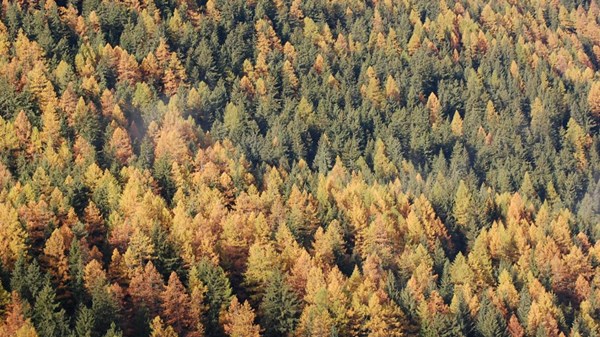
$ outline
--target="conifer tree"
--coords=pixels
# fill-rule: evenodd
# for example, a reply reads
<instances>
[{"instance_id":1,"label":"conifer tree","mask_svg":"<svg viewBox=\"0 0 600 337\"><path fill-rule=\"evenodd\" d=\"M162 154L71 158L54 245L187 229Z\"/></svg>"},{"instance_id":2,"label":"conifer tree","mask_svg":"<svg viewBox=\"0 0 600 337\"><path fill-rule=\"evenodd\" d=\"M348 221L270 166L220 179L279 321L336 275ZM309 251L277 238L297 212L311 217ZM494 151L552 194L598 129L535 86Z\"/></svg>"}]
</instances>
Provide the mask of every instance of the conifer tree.
<instances>
[{"instance_id":1,"label":"conifer tree","mask_svg":"<svg viewBox=\"0 0 600 337\"><path fill-rule=\"evenodd\" d=\"M174 330L171 326L167 325L166 326L160 317L161 316L156 316L152 321L150 325L151 333L150 332L150 337L178 337L177 333Z\"/></svg>"},{"instance_id":2,"label":"conifer tree","mask_svg":"<svg viewBox=\"0 0 600 337\"><path fill-rule=\"evenodd\" d=\"M600 82L593 82L590 88L590 90L588 94L588 105L589 103L590 110L595 117L598 118L600 117Z\"/></svg>"},{"instance_id":3,"label":"conifer tree","mask_svg":"<svg viewBox=\"0 0 600 337\"><path fill-rule=\"evenodd\" d=\"M65 336L69 334L69 329L66 314L65 312L55 300L55 294L50 284L46 284L38 293L32 309L32 320L37 332L40 336L57 337Z\"/></svg>"},{"instance_id":4,"label":"conifer tree","mask_svg":"<svg viewBox=\"0 0 600 337\"><path fill-rule=\"evenodd\" d=\"M298 321L301 312L300 303L296 295L285 282L280 274L275 274L267 288L259 309L261 326L265 329L264 336L289 336L294 330Z\"/></svg>"},{"instance_id":5,"label":"conifer tree","mask_svg":"<svg viewBox=\"0 0 600 337\"><path fill-rule=\"evenodd\" d=\"M88 234L86 239L90 248L90 249L95 246L99 248L99 249L103 249L105 240L106 230L103 218L98 208L94 202L90 202L84 211L83 221L84 221L86 226L86 230Z\"/></svg>"},{"instance_id":6,"label":"conifer tree","mask_svg":"<svg viewBox=\"0 0 600 337\"><path fill-rule=\"evenodd\" d=\"M80 308L79 309L77 315L76 324L75 322L74 332L75 336L80 337L92 337L93 333L94 323L94 318L91 310L85 306Z\"/></svg>"},{"instance_id":7,"label":"conifer tree","mask_svg":"<svg viewBox=\"0 0 600 337\"><path fill-rule=\"evenodd\" d=\"M26 318L23 311L23 303L20 297L17 293L13 292L10 304L6 309L6 315L0 325L0 335L5 336L35 337L39 336L38 335L29 318Z\"/></svg>"},{"instance_id":8,"label":"conifer tree","mask_svg":"<svg viewBox=\"0 0 600 337\"><path fill-rule=\"evenodd\" d=\"M158 315L161 301L160 296L163 291L164 286L163 281L161 276L151 262L148 262L142 271L141 269L134 273L130 283L129 290L133 303L138 309L137 311L149 319Z\"/></svg>"},{"instance_id":9,"label":"conifer tree","mask_svg":"<svg viewBox=\"0 0 600 337\"><path fill-rule=\"evenodd\" d=\"M112 325L119 321L122 309L119 302L119 299L114 287L110 287L106 284L103 285L92 290L91 295L92 301L91 312L94 319L94 324L93 331L96 332L103 333L109 330Z\"/></svg>"},{"instance_id":10,"label":"conifer tree","mask_svg":"<svg viewBox=\"0 0 600 337\"><path fill-rule=\"evenodd\" d=\"M508 336L506 322L499 311L490 300L485 296L481 305L477 317L477 325L476 323L477 331L483 336L489 337L496 336Z\"/></svg>"},{"instance_id":11,"label":"conifer tree","mask_svg":"<svg viewBox=\"0 0 600 337\"><path fill-rule=\"evenodd\" d=\"M222 334L222 327L219 323L220 314L225 310L230 300L232 291L229 281L221 267L213 265L209 260L203 258L190 272L190 279L195 279L201 282L206 287L206 291L203 297L208 309L205 313L206 331L206 336Z\"/></svg>"},{"instance_id":12,"label":"conifer tree","mask_svg":"<svg viewBox=\"0 0 600 337\"><path fill-rule=\"evenodd\" d=\"M130 138L126 131L122 127L117 127L113 133L110 142L110 147L114 154L116 160L122 165L126 165L131 157L133 156L133 150L131 144Z\"/></svg>"},{"instance_id":13,"label":"conifer tree","mask_svg":"<svg viewBox=\"0 0 600 337\"><path fill-rule=\"evenodd\" d=\"M72 295L68 286L70 282L69 273L69 265L67 257L65 253L66 249L66 246L63 235L59 229L55 229L47 241L44 250L44 261L52 277L52 283L55 288L57 300L65 304L66 304L72 300Z\"/></svg>"},{"instance_id":14,"label":"conifer tree","mask_svg":"<svg viewBox=\"0 0 600 337\"><path fill-rule=\"evenodd\" d=\"M112 323L109 329L103 337L122 337L123 335L123 333L118 329L114 323Z\"/></svg>"},{"instance_id":15,"label":"conifer tree","mask_svg":"<svg viewBox=\"0 0 600 337\"><path fill-rule=\"evenodd\" d=\"M254 312L247 301L242 304L239 303L238 299L234 296L228 309L221 318L225 333L231 337L260 337L260 327L254 323L255 317Z\"/></svg>"},{"instance_id":16,"label":"conifer tree","mask_svg":"<svg viewBox=\"0 0 600 337\"><path fill-rule=\"evenodd\" d=\"M25 251L26 245L27 234L20 224L17 211L12 207L4 203L0 203L0 221L3 225L2 231L0 229L0 258L4 267L12 267L21 253Z\"/></svg>"},{"instance_id":17,"label":"conifer tree","mask_svg":"<svg viewBox=\"0 0 600 337\"><path fill-rule=\"evenodd\" d=\"M178 335L185 335L185 333L193 331L196 327L198 318L192 316L191 305L190 298L178 277L176 273L172 272L169 278L168 283L161 294L161 317L164 317L164 321L167 325L171 326Z\"/></svg>"}]
</instances>

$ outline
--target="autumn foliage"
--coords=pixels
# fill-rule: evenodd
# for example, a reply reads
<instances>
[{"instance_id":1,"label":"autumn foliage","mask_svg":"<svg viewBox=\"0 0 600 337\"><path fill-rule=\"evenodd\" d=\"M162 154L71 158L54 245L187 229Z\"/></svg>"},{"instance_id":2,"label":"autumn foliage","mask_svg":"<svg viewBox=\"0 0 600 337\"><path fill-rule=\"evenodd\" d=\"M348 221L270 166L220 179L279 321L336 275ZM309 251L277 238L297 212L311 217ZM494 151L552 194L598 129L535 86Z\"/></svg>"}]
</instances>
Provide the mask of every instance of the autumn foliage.
<instances>
[{"instance_id":1,"label":"autumn foliage","mask_svg":"<svg viewBox=\"0 0 600 337\"><path fill-rule=\"evenodd\" d=\"M4 0L0 6L0 336L29 337L218 337L557 336L597 336L600 329L600 8L597 0L468 1L180 0Z\"/></svg>"}]
</instances>

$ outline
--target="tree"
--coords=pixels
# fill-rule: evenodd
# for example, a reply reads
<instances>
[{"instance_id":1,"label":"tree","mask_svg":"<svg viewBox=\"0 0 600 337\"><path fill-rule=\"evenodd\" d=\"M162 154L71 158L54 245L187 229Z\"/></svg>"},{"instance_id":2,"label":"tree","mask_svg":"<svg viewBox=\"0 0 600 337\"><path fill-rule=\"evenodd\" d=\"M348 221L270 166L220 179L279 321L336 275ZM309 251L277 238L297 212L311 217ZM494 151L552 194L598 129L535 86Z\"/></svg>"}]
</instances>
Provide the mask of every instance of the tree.
<instances>
[{"instance_id":1,"label":"tree","mask_svg":"<svg viewBox=\"0 0 600 337\"><path fill-rule=\"evenodd\" d=\"M164 288L162 277L151 262L148 262L144 268L137 270L131 280L129 288L129 294L131 295L133 304L138 308L138 312L149 320L152 317L156 317L159 313L161 298L160 298Z\"/></svg>"},{"instance_id":2,"label":"tree","mask_svg":"<svg viewBox=\"0 0 600 337\"><path fill-rule=\"evenodd\" d=\"M12 268L18 257L21 253L25 251L26 247L27 234L19 222L18 213L14 208L5 203L0 203L0 221L3 225L0 231L0 259L4 268Z\"/></svg>"},{"instance_id":3,"label":"tree","mask_svg":"<svg viewBox=\"0 0 600 337\"><path fill-rule=\"evenodd\" d=\"M470 213L472 209L472 198L466 185L464 181L460 180L454 203L454 210L453 212L456 223L460 226L464 227L468 225L471 218Z\"/></svg>"},{"instance_id":4,"label":"tree","mask_svg":"<svg viewBox=\"0 0 600 337\"><path fill-rule=\"evenodd\" d=\"M473 243L471 251L468 256L468 263L474 274L475 283L476 289L484 289L493 284L493 269L491 259L487 245L488 238L487 231L483 229Z\"/></svg>"},{"instance_id":5,"label":"tree","mask_svg":"<svg viewBox=\"0 0 600 337\"><path fill-rule=\"evenodd\" d=\"M161 79L162 70L154 53L150 52L142 61L140 66L143 77L149 84L153 84ZM161 46L159 44L159 49Z\"/></svg>"},{"instance_id":6,"label":"tree","mask_svg":"<svg viewBox=\"0 0 600 337\"><path fill-rule=\"evenodd\" d=\"M120 81L127 83L131 85L135 84L139 79L139 67L134 55L130 55L126 52L122 51L119 58L118 69L118 77Z\"/></svg>"},{"instance_id":7,"label":"tree","mask_svg":"<svg viewBox=\"0 0 600 337\"><path fill-rule=\"evenodd\" d=\"M53 213L48 209L48 205L43 199L37 202L30 201L28 205L22 207L19 211L20 217L26 221L26 229L28 233L28 243L33 255L38 256L41 252L46 238L50 233L47 232L48 228L52 228L51 226L56 223L56 219Z\"/></svg>"},{"instance_id":8,"label":"tree","mask_svg":"<svg viewBox=\"0 0 600 337\"><path fill-rule=\"evenodd\" d=\"M97 112L95 107L92 103L87 103L83 97L80 97L76 106L75 111L72 116L72 121L71 123L78 135L82 137L91 144L96 144L100 133L100 124Z\"/></svg>"},{"instance_id":9,"label":"tree","mask_svg":"<svg viewBox=\"0 0 600 337\"><path fill-rule=\"evenodd\" d=\"M164 276L168 275L172 272L179 273L184 271L182 258L180 255L180 250L172 238L162 225L156 223L152 228L151 237L154 248L154 253L156 257L154 258L153 263L158 271Z\"/></svg>"},{"instance_id":10,"label":"tree","mask_svg":"<svg viewBox=\"0 0 600 337\"><path fill-rule=\"evenodd\" d=\"M27 261L25 255L20 255L15 265L10 282L10 288L19 295L22 299L34 304L34 300L42 288L49 282L48 278L43 276L37 260L30 262Z\"/></svg>"},{"instance_id":11,"label":"tree","mask_svg":"<svg viewBox=\"0 0 600 337\"><path fill-rule=\"evenodd\" d=\"M519 300L519 296L517 290L513 284L512 279L508 271L505 269L500 272L499 279L499 283L497 289L498 297L502 299L509 308L515 309L518 305Z\"/></svg>"},{"instance_id":12,"label":"tree","mask_svg":"<svg viewBox=\"0 0 600 337\"><path fill-rule=\"evenodd\" d=\"M167 325L171 326L178 335L183 336L196 329L198 322L198 318L192 316L191 304L190 297L175 272L171 272L168 283L161 294L161 316L164 317L164 321Z\"/></svg>"},{"instance_id":13,"label":"tree","mask_svg":"<svg viewBox=\"0 0 600 337\"><path fill-rule=\"evenodd\" d=\"M429 111L429 120L431 124L434 129L440 122L442 117L441 115L442 111L442 107L437 96L433 93L432 92L428 98L427 103L426 105Z\"/></svg>"},{"instance_id":14,"label":"tree","mask_svg":"<svg viewBox=\"0 0 600 337\"><path fill-rule=\"evenodd\" d=\"M462 179L459 183L457 191L454 199L453 214L454 220L459 230L464 233L469 241L474 240L474 235L476 235L476 225L474 217L474 202L471 194L467 186Z\"/></svg>"},{"instance_id":15,"label":"tree","mask_svg":"<svg viewBox=\"0 0 600 337\"><path fill-rule=\"evenodd\" d=\"M285 60L283 65L282 72L284 74L286 82L289 87L289 90L290 94L294 94L296 91L299 84L299 81L295 73L293 66L289 60ZM248 89L249 93L253 93L253 88L251 87L251 83L249 83L245 85Z\"/></svg>"},{"instance_id":16,"label":"tree","mask_svg":"<svg viewBox=\"0 0 600 337\"><path fill-rule=\"evenodd\" d=\"M42 141L50 146L58 146L60 143L60 122L58 116L56 112L56 106L51 102L44 107L41 117L43 127L40 136Z\"/></svg>"},{"instance_id":17,"label":"tree","mask_svg":"<svg viewBox=\"0 0 600 337\"><path fill-rule=\"evenodd\" d=\"M75 325L74 332L75 336L80 337L92 337L93 330L94 326L94 318L91 310L84 306L79 308Z\"/></svg>"},{"instance_id":18,"label":"tree","mask_svg":"<svg viewBox=\"0 0 600 337\"><path fill-rule=\"evenodd\" d=\"M96 205L92 200L85 209L84 212L83 220L85 224L87 235L86 240L90 249L95 246L99 248L99 249L103 249L104 247L106 233L106 229L102 215Z\"/></svg>"},{"instance_id":19,"label":"tree","mask_svg":"<svg viewBox=\"0 0 600 337\"><path fill-rule=\"evenodd\" d=\"M219 324L219 318L221 313L227 306L230 301L232 292L230 283L222 268L213 264L205 258L190 270L190 279L194 279L200 281L206 288L204 295L205 304L208 308L205 313L206 331L206 335L208 336L221 334L221 327Z\"/></svg>"},{"instance_id":20,"label":"tree","mask_svg":"<svg viewBox=\"0 0 600 337\"><path fill-rule=\"evenodd\" d=\"M167 163L167 167L170 167L169 163L174 160L180 163L186 162L190 157L189 150L182 132L174 125L163 125L163 126L157 136L155 150L156 162L160 161L160 159L165 158Z\"/></svg>"},{"instance_id":21,"label":"tree","mask_svg":"<svg viewBox=\"0 0 600 337\"><path fill-rule=\"evenodd\" d=\"M373 158L373 165L375 173L378 179L384 182L392 180L398 175L398 170L394 164L388 159L383 141L381 139L377 139L375 146L375 150Z\"/></svg>"},{"instance_id":22,"label":"tree","mask_svg":"<svg viewBox=\"0 0 600 337\"><path fill-rule=\"evenodd\" d=\"M404 316L400 308L390 301L385 297L381 298L378 294L374 294L369 300L368 307L368 313L369 319L364 326L367 328L369 337L381 337L388 336L399 337L403 336Z\"/></svg>"},{"instance_id":23,"label":"tree","mask_svg":"<svg viewBox=\"0 0 600 337\"><path fill-rule=\"evenodd\" d=\"M92 260L85 266L83 280L85 286L89 293L91 293L96 289L103 287L107 284L107 279L106 274L102 267L101 263L97 260Z\"/></svg>"},{"instance_id":24,"label":"tree","mask_svg":"<svg viewBox=\"0 0 600 337\"><path fill-rule=\"evenodd\" d=\"M107 276L100 263L96 260L91 260L86 266L84 272L84 284L91 298L91 306L90 311L93 318L93 329L94 335L108 331L110 327L119 317L121 309L118 297L122 295L117 293L120 288L115 284L113 287L109 286Z\"/></svg>"},{"instance_id":25,"label":"tree","mask_svg":"<svg viewBox=\"0 0 600 337\"><path fill-rule=\"evenodd\" d=\"M94 324L93 329L94 333L103 333L109 330L114 323L120 319L121 307L119 302L119 298L123 294L118 294L116 290L120 290L118 286L111 287L106 284L102 284L104 285L94 288L91 292L92 301L91 312L94 319Z\"/></svg>"},{"instance_id":26,"label":"tree","mask_svg":"<svg viewBox=\"0 0 600 337\"><path fill-rule=\"evenodd\" d=\"M30 320L25 318L23 311L23 304L21 299L17 293L13 292L11 301L6 311L6 316L0 324L0 335L5 336L34 337L38 336Z\"/></svg>"},{"instance_id":27,"label":"tree","mask_svg":"<svg viewBox=\"0 0 600 337\"><path fill-rule=\"evenodd\" d=\"M110 281L118 284L122 286L127 285L129 281L128 278L128 272L127 267L122 256L117 249L114 249L111 257L111 261L108 268L108 276Z\"/></svg>"},{"instance_id":28,"label":"tree","mask_svg":"<svg viewBox=\"0 0 600 337\"><path fill-rule=\"evenodd\" d=\"M71 301L72 294L69 288L70 279L69 276L69 265L67 257L65 254L66 248L63 235L59 229L55 229L50 237L47 241L44 250L44 261L52 277L52 282L56 290L58 300L63 303L67 303Z\"/></svg>"},{"instance_id":29,"label":"tree","mask_svg":"<svg viewBox=\"0 0 600 337\"><path fill-rule=\"evenodd\" d=\"M591 85L588 95L587 99L590 110L595 118L600 118L600 82L593 82Z\"/></svg>"},{"instance_id":30,"label":"tree","mask_svg":"<svg viewBox=\"0 0 600 337\"><path fill-rule=\"evenodd\" d=\"M523 328L520 324L516 316L514 314L510 317L508 325L508 331L511 337L523 337L525 336L525 332Z\"/></svg>"},{"instance_id":31,"label":"tree","mask_svg":"<svg viewBox=\"0 0 600 337\"><path fill-rule=\"evenodd\" d=\"M311 194L306 191L302 191L294 184L287 202L287 206L289 207L288 218L288 223L291 231L301 243L308 245L310 239L317 228L319 223L315 202Z\"/></svg>"},{"instance_id":32,"label":"tree","mask_svg":"<svg viewBox=\"0 0 600 337\"><path fill-rule=\"evenodd\" d=\"M336 331L334 325L333 319L325 306L321 303L317 304L311 304L306 306L303 311L295 333L296 336L330 336L333 331ZM325 292L321 292L322 296L324 296Z\"/></svg>"},{"instance_id":33,"label":"tree","mask_svg":"<svg viewBox=\"0 0 600 337\"><path fill-rule=\"evenodd\" d=\"M574 148L573 155L577 161L579 168L583 168L587 167L588 163L586 152L587 148L591 145L591 138L573 118L568 120L567 129L565 136Z\"/></svg>"},{"instance_id":34,"label":"tree","mask_svg":"<svg viewBox=\"0 0 600 337\"><path fill-rule=\"evenodd\" d=\"M466 302L462 291L457 291L453 297L451 305L451 310L455 319L457 328L460 335L465 336L469 336L473 334L475 330L475 323L473 320L469 306Z\"/></svg>"},{"instance_id":35,"label":"tree","mask_svg":"<svg viewBox=\"0 0 600 337\"><path fill-rule=\"evenodd\" d=\"M313 168L317 170L320 174L325 174L332 168L333 164L333 155L330 142L326 134L323 134L320 138L318 144L317 150L312 164Z\"/></svg>"},{"instance_id":36,"label":"tree","mask_svg":"<svg viewBox=\"0 0 600 337\"><path fill-rule=\"evenodd\" d=\"M180 86L185 84L187 77L183 66L178 58L176 53L172 53L169 62L167 69L165 70L164 81L164 86L165 92L168 96L175 94Z\"/></svg>"},{"instance_id":37,"label":"tree","mask_svg":"<svg viewBox=\"0 0 600 337\"><path fill-rule=\"evenodd\" d=\"M205 329L203 324L201 320L205 315L208 308L205 303L205 295L208 290L207 287L202 284L202 281L197 278L191 277L189 281L190 297L191 302L190 307L190 314L196 322L195 330L198 337L203 337ZM190 335L194 336L193 334Z\"/></svg>"},{"instance_id":38,"label":"tree","mask_svg":"<svg viewBox=\"0 0 600 337\"><path fill-rule=\"evenodd\" d=\"M261 326L265 328L265 336L289 336L294 330L298 321L301 312L300 303L296 295L285 282L281 274L275 274L266 289L264 297L259 308Z\"/></svg>"},{"instance_id":39,"label":"tree","mask_svg":"<svg viewBox=\"0 0 600 337\"><path fill-rule=\"evenodd\" d=\"M150 337L178 337L177 333L174 330L171 326L165 326L160 316L156 316L152 321L150 325L150 331L151 329Z\"/></svg>"},{"instance_id":40,"label":"tree","mask_svg":"<svg viewBox=\"0 0 600 337\"><path fill-rule=\"evenodd\" d=\"M26 150L29 144L32 131L32 126L28 117L24 110L20 110L14 122L14 126L16 135L19 141L19 145L20 145L22 149Z\"/></svg>"},{"instance_id":41,"label":"tree","mask_svg":"<svg viewBox=\"0 0 600 337\"><path fill-rule=\"evenodd\" d=\"M123 336L122 332L118 329L114 323L112 323L109 329L103 337L123 337Z\"/></svg>"},{"instance_id":42,"label":"tree","mask_svg":"<svg viewBox=\"0 0 600 337\"><path fill-rule=\"evenodd\" d=\"M421 24L417 25L416 25L411 36L409 41L408 42L407 47L410 54L413 54L417 52L417 50L421 47L422 41L421 43L423 29Z\"/></svg>"},{"instance_id":43,"label":"tree","mask_svg":"<svg viewBox=\"0 0 600 337\"><path fill-rule=\"evenodd\" d=\"M452 133L456 136L462 136L463 134L463 121L458 111L455 111L451 123L451 127Z\"/></svg>"},{"instance_id":44,"label":"tree","mask_svg":"<svg viewBox=\"0 0 600 337\"><path fill-rule=\"evenodd\" d=\"M126 251L124 255L124 261L128 268L134 269L142 266L153 260L155 251L154 246L151 240L141 229L138 228L133 230L133 234L129 233L129 243ZM153 265L151 269L156 269Z\"/></svg>"},{"instance_id":45,"label":"tree","mask_svg":"<svg viewBox=\"0 0 600 337\"><path fill-rule=\"evenodd\" d=\"M55 91L51 82L47 78L45 74L45 66L41 61L36 63L34 67L27 75L28 83L28 87L30 92L34 94L38 101L40 108L43 109L50 105L54 106L58 103Z\"/></svg>"},{"instance_id":46,"label":"tree","mask_svg":"<svg viewBox=\"0 0 600 337\"><path fill-rule=\"evenodd\" d=\"M486 337L502 337L504 336L508 337L507 329L507 325L502 315L492 302L491 302L487 296L485 296L482 302L477 316L477 320L476 327L481 336Z\"/></svg>"},{"instance_id":47,"label":"tree","mask_svg":"<svg viewBox=\"0 0 600 337\"><path fill-rule=\"evenodd\" d=\"M552 289L563 298L571 299L574 302L576 302L575 285L578 278L580 277L584 279L591 277L592 273L592 269L589 263L579 247L573 246L568 253L561 258L563 259L555 258L551 262L553 278L552 276Z\"/></svg>"},{"instance_id":48,"label":"tree","mask_svg":"<svg viewBox=\"0 0 600 337\"><path fill-rule=\"evenodd\" d=\"M367 80L367 85L365 89L364 88L364 93L369 100L371 101L374 106L378 107L382 102L384 97L380 87L380 82L374 69L370 66L368 67L366 72Z\"/></svg>"},{"instance_id":49,"label":"tree","mask_svg":"<svg viewBox=\"0 0 600 337\"><path fill-rule=\"evenodd\" d=\"M318 229L314 236L315 238L313 243L314 259L322 268L333 267L338 259L343 254L344 244L343 233L338 221L334 220L328 226L326 231L323 231L322 227Z\"/></svg>"},{"instance_id":50,"label":"tree","mask_svg":"<svg viewBox=\"0 0 600 337\"><path fill-rule=\"evenodd\" d=\"M260 337L260 327L254 323L255 317L254 312L247 301L242 304L239 303L238 299L234 296L228 309L221 318L221 323L223 326L226 334L231 337Z\"/></svg>"},{"instance_id":51,"label":"tree","mask_svg":"<svg viewBox=\"0 0 600 337\"><path fill-rule=\"evenodd\" d=\"M396 81L392 75L388 75L387 80L386 78L385 90L386 98L391 101L398 101L401 99L399 86L398 85Z\"/></svg>"},{"instance_id":52,"label":"tree","mask_svg":"<svg viewBox=\"0 0 600 337\"><path fill-rule=\"evenodd\" d=\"M274 274L280 266L279 262L277 258L277 253L272 244L264 244L257 242L250 247L246 270L244 274L244 285L250 293L251 299L258 301L264 296L265 290Z\"/></svg>"},{"instance_id":53,"label":"tree","mask_svg":"<svg viewBox=\"0 0 600 337\"><path fill-rule=\"evenodd\" d=\"M111 138L110 142L110 146L111 150L115 157L115 158L120 165L126 165L129 161L129 160L133 155L133 151L130 138L127 132L121 127L117 127L114 131Z\"/></svg>"},{"instance_id":54,"label":"tree","mask_svg":"<svg viewBox=\"0 0 600 337\"><path fill-rule=\"evenodd\" d=\"M50 284L46 284L40 291L35 301L32 311L32 321L36 329L40 336L55 337L60 337L68 335L69 331L66 313L55 300L55 294Z\"/></svg>"},{"instance_id":55,"label":"tree","mask_svg":"<svg viewBox=\"0 0 600 337\"><path fill-rule=\"evenodd\" d=\"M10 43L6 26L2 23L0 23L0 55L8 55L8 52L10 47ZM2 61L5 61L4 56Z\"/></svg>"}]
</instances>

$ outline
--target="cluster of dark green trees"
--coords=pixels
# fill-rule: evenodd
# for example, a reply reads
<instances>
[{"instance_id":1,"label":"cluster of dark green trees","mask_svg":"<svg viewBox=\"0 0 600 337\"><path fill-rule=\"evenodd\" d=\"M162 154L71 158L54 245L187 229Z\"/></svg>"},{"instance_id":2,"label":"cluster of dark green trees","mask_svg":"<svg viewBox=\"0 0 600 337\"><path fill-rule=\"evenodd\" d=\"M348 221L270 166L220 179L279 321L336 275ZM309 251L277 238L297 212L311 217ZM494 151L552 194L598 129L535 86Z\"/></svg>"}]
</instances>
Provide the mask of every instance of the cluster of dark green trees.
<instances>
[{"instance_id":1,"label":"cluster of dark green trees","mask_svg":"<svg viewBox=\"0 0 600 337\"><path fill-rule=\"evenodd\" d=\"M600 9L596 0L527 1L323 0L85 0L3 1L0 15L0 336L161 336L495 336L598 336L600 317Z\"/></svg>"}]
</instances>

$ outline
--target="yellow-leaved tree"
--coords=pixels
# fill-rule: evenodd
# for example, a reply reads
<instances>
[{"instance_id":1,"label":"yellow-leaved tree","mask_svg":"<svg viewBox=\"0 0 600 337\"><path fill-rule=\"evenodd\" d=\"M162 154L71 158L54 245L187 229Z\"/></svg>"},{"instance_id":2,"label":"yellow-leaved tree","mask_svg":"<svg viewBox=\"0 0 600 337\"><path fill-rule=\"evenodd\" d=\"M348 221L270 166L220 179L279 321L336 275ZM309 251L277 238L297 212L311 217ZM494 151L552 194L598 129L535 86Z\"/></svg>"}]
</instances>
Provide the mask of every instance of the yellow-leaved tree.
<instances>
[{"instance_id":1,"label":"yellow-leaved tree","mask_svg":"<svg viewBox=\"0 0 600 337\"><path fill-rule=\"evenodd\" d=\"M227 311L224 312L220 318L221 323L226 334L231 337L260 337L260 326L254 323L255 319L254 311L249 305L248 301L244 301L244 304L240 303L235 295L232 299Z\"/></svg>"}]
</instances>

